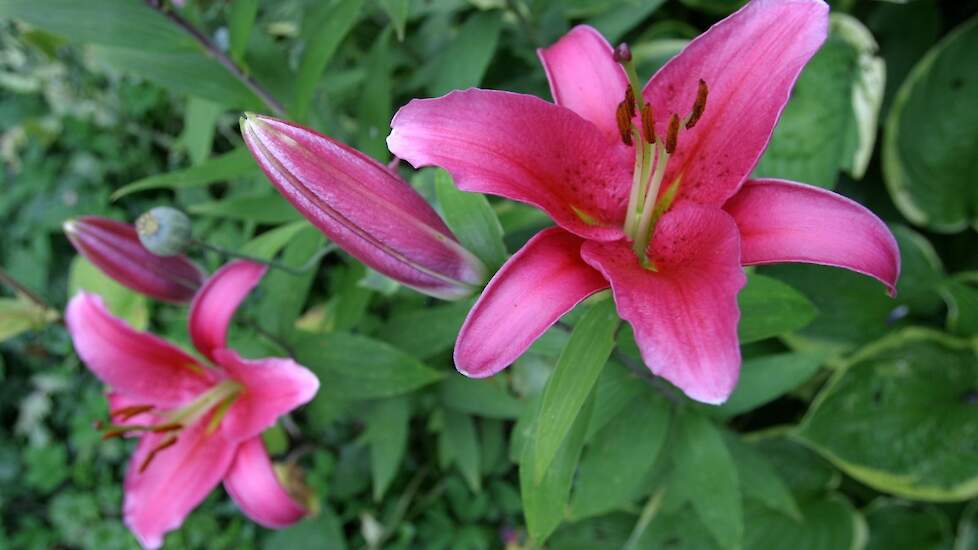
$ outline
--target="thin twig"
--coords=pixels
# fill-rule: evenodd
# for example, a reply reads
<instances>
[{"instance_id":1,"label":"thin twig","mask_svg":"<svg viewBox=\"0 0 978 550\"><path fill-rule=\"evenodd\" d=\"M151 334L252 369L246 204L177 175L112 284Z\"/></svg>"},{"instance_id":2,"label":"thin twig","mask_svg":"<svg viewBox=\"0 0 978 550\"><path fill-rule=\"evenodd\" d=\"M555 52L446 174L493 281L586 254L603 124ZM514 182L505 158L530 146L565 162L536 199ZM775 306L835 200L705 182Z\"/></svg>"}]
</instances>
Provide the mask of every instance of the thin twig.
<instances>
[{"instance_id":1,"label":"thin twig","mask_svg":"<svg viewBox=\"0 0 978 550\"><path fill-rule=\"evenodd\" d=\"M186 32L204 48L205 52L225 67L227 71L260 98L263 102L276 116L285 117L287 113L283 105L271 95L272 94L253 78L246 73L205 35L170 7L165 0L145 0L147 5L154 10L163 15Z\"/></svg>"},{"instance_id":2,"label":"thin twig","mask_svg":"<svg viewBox=\"0 0 978 550\"><path fill-rule=\"evenodd\" d=\"M0 268L0 281L38 306L46 310L52 309L43 298L38 295L18 281L5 271Z\"/></svg>"}]
</instances>

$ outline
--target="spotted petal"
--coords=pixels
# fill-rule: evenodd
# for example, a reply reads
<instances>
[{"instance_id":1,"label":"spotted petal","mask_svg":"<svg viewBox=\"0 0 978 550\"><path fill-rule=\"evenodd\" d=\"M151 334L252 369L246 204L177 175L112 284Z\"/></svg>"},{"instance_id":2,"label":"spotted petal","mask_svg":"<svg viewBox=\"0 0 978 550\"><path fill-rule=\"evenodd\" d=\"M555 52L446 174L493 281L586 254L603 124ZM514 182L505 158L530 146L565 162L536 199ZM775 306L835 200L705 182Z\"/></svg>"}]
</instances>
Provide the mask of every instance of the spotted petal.
<instances>
[{"instance_id":1,"label":"spotted petal","mask_svg":"<svg viewBox=\"0 0 978 550\"><path fill-rule=\"evenodd\" d=\"M676 206L659 220L648 251L656 270L646 269L640 264L629 243L622 241L607 243L588 241L582 247L582 258L610 280L619 315L631 324L644 361L652 372L669 380L695 400L715 404L725 401L735 386L739 374L740 356L737 328L739 313L736 296L747 280L740 265L738 228L729 215L716 208L687 203Z\"/></svg>"}]
</instances>

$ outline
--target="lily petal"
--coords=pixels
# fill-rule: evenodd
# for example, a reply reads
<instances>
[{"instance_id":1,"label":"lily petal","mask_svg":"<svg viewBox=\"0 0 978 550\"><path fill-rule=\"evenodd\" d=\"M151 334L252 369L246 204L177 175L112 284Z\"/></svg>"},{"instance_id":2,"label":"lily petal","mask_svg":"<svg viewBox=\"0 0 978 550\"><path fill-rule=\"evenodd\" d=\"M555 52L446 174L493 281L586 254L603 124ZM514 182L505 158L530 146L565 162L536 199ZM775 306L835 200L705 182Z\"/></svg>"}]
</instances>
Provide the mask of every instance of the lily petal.
<instances>
[{"instance_id":1,"label":"lily petal","mask_svg":"<svg viewBox=\"0 0 978 550\"><path fill-rule=\"evenodd\" d=\"M116 220L95 216L84 216L74 220L70 220L64 223L65 233L75 248L86 258L111 278L130 289L160 300L172 302L185 302L191 299L204 280L204 273L191 261L183 255L163 257L155 255L143 247L133 226Z\"/></svg>"},{"instance_id":2,"label":"lily petal","mask_svg":"<svg viewBox=\"0 0 978 550\"><path fill-rule=\"evenodd\" d=\"M393 153L417 167L436 165L450 171L459 189L493 194L534 205L545 211L563 228L585 238L612 240L622 237L621 226L631 184L633 152L620 143L610 145L596 126L568 109L551 104L535 97L507 92L471 89L453 92L436 99L413 100L398 111L393 120L388 146Z\"/></svg>"},{"instance_id":3,"label":"lily petal","mask_svg":"<svg viewBox=\"0 0 978 550\"><path fill-rule=\"evenodd\" d=\"M239 305L259 282L267 270L266 266L254 262L238 260L228 263L214 274L199 291L192 302L189 315L189 332L194 346L209 359L214 360L213 350L225 348L229 323Z\"/></svg>"},{"instance_id":4,"label":"lily petal","mask_svg":"<svg viewBox=\"0 0 978 550\"><path fill-rule=\"evenodd\" d=\"M608 282L596 271L583 262L580 255L582 239L559 228L549 228L538 233L499 270L468 315L460 331L454 354L456 368L465 375L478 378L489 376L503 369L517 359L531 344L560 318L582 300L595 292L608 288Z\"/></svg>"},{"instance_id":5,"label":"lily petal","mask_svg":"<svg viewBox=\"0 0 978 550\"><path fill-rule=\"evenodd\" d=\"M370 267L423 293L447 299L456 299L467 296L484 281L484 267L479 260L457 242L453 234L429 204L409 184L383 165L356 150L311 130L269 117L249 115L242 123L242 133L253 155L270 180L287 200L313 224L345 250Z\"/></svg>"},{"instance_id":6,"label":"lily petal","mask_svg":"<svg viewBox=\"0 0 978 550\"><path fill-rule=\"evenodd\" d=\"M826 38L828 25L828 6L821 0L753 0L740 10L715 25L694 40L655 74L647 84L643 93L655 110L657 134L665 135L671 114L685 115L690 112L697 95L698 80L705 80L709 90L705 111L693 129L680 131L676 152L669 161L665 181L669 183L682 176L679 196L701 203L720 206L735 192L754 167L766 147L799 73Z\"/></svg>"},{"instance_id":7,"label":"lily petal","mask_svg":"<svg viewBox=\"0 0 978 550\"><path fill-rule=\"evenodd\" d=\"M125 523L145 548L160 548L165 533L179 527L186 517L210 492L222 479L232 462L238 445L227 441L219 430L208 434L206 419L181 431L174 445L160 450L150 459L150 454L172 435L149 433L140 440L129 464L124 483L125 494L123 512Z\"/></svg>"},{"instance_id":8,"label":"lily petal","mask_svg":"<svg viewBox=\"0 0 978 550\"><path fill-rule=\"evenodd\" d=\"M696 400L717 405L725 401L734 388L739 374L740 354L737 332L739 312L736 296L747 280L740 265L738 228L729 215L717 208L687 203L677 205L659 220L649 250L656 272L641 266L627 241L604 243L589 241L582 246L583 259L610 279L618 313L632 325L644 361L654 374L664 377Z\"/></svg>"},{"instance_id":9,"label":"lily petal","mask_svg":"<svg viewBox=\"0 0 978 550\"><path fill-rule=\"evenodd\" d=\"M230 349L213 350L215 359L223 368L230 378L245 386L221 423L221 427L227 438L234 441L242 441L257 435L275 423L280 416L310 401L319 389L319 381L311 371L289 359L283 358L267 358L247 361Z\"/></svg>"},{"instance_id":10,"label":"lily petal","mask_svg":"<svg viewBox=\"0 0 978 550\"><path fill-rule=\"evenodd\" d=\"M214 383L214 376L190 355L168 342L151 334L135 330L108 312L99 296L81 291L69 302L65 317L67 327L78 355L90 370L103 382L133 401L167 408L178 406L206 390Z\"/></svg>"},{"instance_id":11,"label":"lily petal","mask_svg":"<svg viewBox=\"0 0 978 550\"><path fill-rule=\"evenodd\" d=\"M886 286L891 296L897 291L895 287L900 271L900 257L897 242L885 223L865 207L845 197L824 189L784 180L749 180L724 207L734 218L740 230L742 262L746 265L792 262L806 262L845 268L877 279Z\"/></svg>"},{"instance_id":12,"label":"lily petal","mask_svg":"<svg viewBox=\"0 0 978 550\"><path fill-rule=\"evenodd\" d=\"M279 481L260 435L245 441L239 446L233 462L224 479L224 487L245 514L254 521L267 528L281 528L291 525L304 517L307 511L288 494Z\"/></svg>"},{"instance_id":13,"label":"lily petal","mask_svg":"<svg viewBox=\"0 0 978 550\"><path fill-rule=\"evenodd\" d=\"M621 140L616 119L616 106L623 100L629 81L623 67L613 59L613 49L597 30L587 25L577 25L552 46L536 50L547 74L554 102L571 110L593 123L605 133L611 143Z\"/></svg>"}]
</instances>

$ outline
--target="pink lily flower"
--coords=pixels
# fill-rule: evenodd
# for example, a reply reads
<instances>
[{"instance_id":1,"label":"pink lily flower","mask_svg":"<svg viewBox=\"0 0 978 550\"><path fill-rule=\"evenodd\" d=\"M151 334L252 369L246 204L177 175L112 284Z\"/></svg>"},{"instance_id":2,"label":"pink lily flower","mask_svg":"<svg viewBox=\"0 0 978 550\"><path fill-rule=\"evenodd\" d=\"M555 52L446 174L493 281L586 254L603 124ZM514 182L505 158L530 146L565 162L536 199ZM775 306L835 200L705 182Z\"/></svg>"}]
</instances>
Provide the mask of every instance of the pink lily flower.
<instances>
[{"instance_id":1,"label":"pink lily flower","mask_svg":"<svg viewBox=\"0 0 978 550\"><path fill-rule=\"evenodd\" d=\"M170 302L189 302L205 279L205 273L186 256L179 255L164 257L153 254L143 246L134 227L126 223L98 216L83 216L77 219L66 221L63 226L66 235L77 251L107 275L124 286L153 298Z\"/></svg>"},{"instance_id":2,"label":"pink lily flower","mask_svg":"<svg viewBox=\"0 0 978 550\"><path fill-rule=\"evenodd\" d=\"M288 493L278 481L260 434L282 415L309 401L319 388L318 380L310 371L287 358L245 359L226 346L228 323L240 303L264 275L266 266L239 260L225 266L206 282L194 299L189 316L189 332L194 345L207 361L200 361L174 345L151 334L135 330L107 312L99 296L82 292L73 298L67 307L66 322L77 352L89 369L113 390L109 397L111 423L105 426L105 437L139 435L140 439L125 476L124 521L145 548L158 548L167 532L179 527L185 518L222 479L227 492L250 518L265 527L278 528L292 524L306 515L306 508Z\"/></svg>"},{"instance_id":3,"label":"pink lily flower","mask_svg":"<svg viewBox=\"0 0 978 550\"><path fill-rule=\"evenodd\" d=\"M269 179L286 199L305 217L338 245L365 264L395 280L426 294L445 299L458 299L470 295L484 280L485 268L475 256L459 244L452 232L429 204L393 170L352 148L307 128L266 116L247 114L241 121L242 134L252 154Z\"/></svg>"},{"instance_id":4,"label":"pink lily flower","mask_svg":"<svg viewBox=\"0 0 978 550\"><path fill-rule=\"evenodd\" d=\"M829 191L787 181L747 179L768 142L800 71L826 38L828 6L820 0L754 0L691 42L639 90L626 48L616 52L595 29L579 25L553 45L539 51L556 105L528 95L476 89L453 92L441 98L412 101L395 115L388 143L392 153L418 167L436 164L450 171L460 189L498 195L542 208L558 225L536 235L498 271L463 324L455 349L456 367L467 376L484 377L500 371L522 354L532 342L585 297L610 286L620 316L631 324L645 364L694 399L708 403L723 403L736 385L741 360L737 334L739 311L736 298L746 279L741 266L785 262L809 262L847 268L880 279L892 292L900 270L897 244L884 223L862 206Z\"/></svg>"}]
</instances>

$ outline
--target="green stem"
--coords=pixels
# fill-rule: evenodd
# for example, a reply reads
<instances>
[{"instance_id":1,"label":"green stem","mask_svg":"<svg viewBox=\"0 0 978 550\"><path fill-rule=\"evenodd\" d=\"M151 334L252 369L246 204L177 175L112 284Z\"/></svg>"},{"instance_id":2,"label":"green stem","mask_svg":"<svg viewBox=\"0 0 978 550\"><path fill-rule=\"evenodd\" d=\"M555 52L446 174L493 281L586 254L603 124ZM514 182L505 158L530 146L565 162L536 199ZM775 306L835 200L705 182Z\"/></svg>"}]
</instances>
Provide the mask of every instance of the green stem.
<instances>
[{"instance_id":1,"label":"green stem","mask_svg":"<svg viewBox=\"0 0 978 550\"><path fill-rule=\"evenodd\" d=\"M198 240L192 240L191 244L200 248L214 252L226 257L239 258L263 264L273 268L278 269L295 276L300 276L305 274L325 256L338 248L336 245L331 243L314 255L301 267L295 268L273 260L269 260L227 249Z\"/></svg>"}]
</instances>

